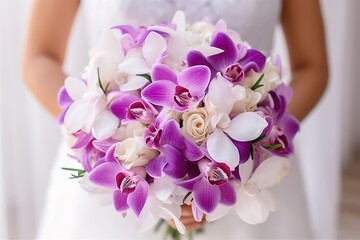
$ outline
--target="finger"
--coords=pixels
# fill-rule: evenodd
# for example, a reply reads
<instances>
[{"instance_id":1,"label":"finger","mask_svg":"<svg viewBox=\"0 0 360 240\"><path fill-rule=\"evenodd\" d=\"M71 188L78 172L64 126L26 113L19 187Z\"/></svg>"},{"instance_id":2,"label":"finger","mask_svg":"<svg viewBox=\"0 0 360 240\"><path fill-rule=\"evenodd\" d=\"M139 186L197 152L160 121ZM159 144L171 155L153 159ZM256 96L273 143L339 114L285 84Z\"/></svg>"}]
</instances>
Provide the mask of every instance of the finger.
<instances>
[{"instance_id":1,"label":"finger","mask_svg":"<svg viewBox=\"0 0 360 240\"><path fill-rule=\"evenodd\" d=\"M187 205L182 205L181 210L182 216L193 216L193 215L192 211L191 206Z\"/></svg>"},{"instance_id":2,"label":"finger","mask_svg":"<svg viewBox=\"0 0 360 240\"><path fill-rule=\"evenodd\" d=\"M196 222L189 224L184 224L187 232L203 228L206 223L205 221L201 222Z\"/></svg>"},{"instance_id":3,"label":"finger","mask_svg":"<svg viewBox=\"0 0 360 240\"><path fill-rule=\"evenodd\" d=\"M180 220L183 224L193 223L197 222L192 216L190 217L181 217Z\"/></svg>"},{"instance_id":4,"label":"finger","mask_svg":"<svg viewBox=\"0 0 360 240\"><path fill-rule=\"evenodd\" d=\"M185 227L187 232L203 228L206 223L206 221L204 218L202 222L191 221L184 223L183 221L183 223ZM173 220L167 220L166 223L174 229L177 229L175 224Z\"/></svg>"}]
</instances>

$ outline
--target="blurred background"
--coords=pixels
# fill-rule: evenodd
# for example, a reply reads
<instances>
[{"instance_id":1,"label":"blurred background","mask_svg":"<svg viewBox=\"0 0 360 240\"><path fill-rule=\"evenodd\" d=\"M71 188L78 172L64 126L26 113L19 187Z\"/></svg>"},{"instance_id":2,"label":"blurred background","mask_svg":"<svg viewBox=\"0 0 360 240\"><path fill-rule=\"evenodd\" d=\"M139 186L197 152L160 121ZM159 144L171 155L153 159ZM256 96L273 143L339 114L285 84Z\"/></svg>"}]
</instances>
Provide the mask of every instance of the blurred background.
<instances>
[{"instance_id":1,"label":"blurred background","mask_svg":"<svg viewBox=\"0 0 360 240\"><path fill-rule=\"evenodd\" d=\"M358 12L360 8L360 1L356 0L339 1L335 0L321 0L325 24L330 70L330 84L326 93L316 108L303 123L301 132L296 140L308 198L316 238L360 238L360 154L358 150L360 146L360 111L358 94L360 69L358 59L360 55L360 27L356 26L360 19ZM0 239L30 239L35 238L37 228L41 220L41 214L45 201L50 172L61 138L60 130L55 120L41 108L27 90L22 80L21 64L28 16L31 6L31 1L17 0L8 1L0 0L0 77L0 205ZM275 52L280 52L286 60L286 52L280 28L276 36ZM80 73L70 69L79 69L87 63L76 63L79 67L67 66L70 74L79 75ZM81 13L74 28L81 29ZM79 36L73 35L73 42ZM82 45L84 51L88 46Z\"/></svg>"}]
</instances>

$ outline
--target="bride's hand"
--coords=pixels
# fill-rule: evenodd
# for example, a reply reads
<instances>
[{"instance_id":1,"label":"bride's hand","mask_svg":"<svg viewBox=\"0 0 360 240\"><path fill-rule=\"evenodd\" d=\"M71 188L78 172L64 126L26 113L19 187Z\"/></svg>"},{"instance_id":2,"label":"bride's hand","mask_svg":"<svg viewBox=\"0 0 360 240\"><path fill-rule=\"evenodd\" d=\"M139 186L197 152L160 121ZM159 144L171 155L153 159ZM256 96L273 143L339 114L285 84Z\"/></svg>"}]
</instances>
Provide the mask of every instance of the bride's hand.
<instances>
[{"instance_id":1,"label":"bride's hand","mask_svg":"<svg viewBox=\"0 0 360 240\"><path fill-rule=\"evenodd\" d=\"M206 223L205 217L201 222L197 222L194 218L192 212L191 206L189 205L183 205L181 206L182 210L182 213L180 219L180 220L184 225L186 229L187 232L199 229L201 229ZM175 229L177 229L173 220L168 220L167 223L172 227Z\"/></svg>"}]
</instances>

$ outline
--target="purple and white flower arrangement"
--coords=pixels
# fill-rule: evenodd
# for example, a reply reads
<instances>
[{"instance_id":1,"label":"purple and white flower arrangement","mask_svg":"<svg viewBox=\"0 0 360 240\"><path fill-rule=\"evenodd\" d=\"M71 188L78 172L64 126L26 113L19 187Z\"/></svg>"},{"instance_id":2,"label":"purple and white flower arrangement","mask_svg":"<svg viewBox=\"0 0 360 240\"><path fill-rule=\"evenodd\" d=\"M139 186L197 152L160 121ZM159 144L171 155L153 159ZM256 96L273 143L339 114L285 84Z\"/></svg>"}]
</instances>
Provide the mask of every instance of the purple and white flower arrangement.
<instances>
[{"instance_id":1,"label":"purple and white flower arrangement","mask_svg":"<svg viewBox=\"0 0 360 240\"><path fill-rule=\"evenodd\" d=\"M63 110L59 120L71 144L71 156L81 163L82 169L69 169L75 171L74 178L82 177L90 193L111 193L115 209L123 214L134 213L138 218L138 229L143 230L152 229L160 219L173 219L179 232L185 234L185 226L180 222L181 204L191 204L195 220L216 221L234 209L242 220L250 224L264 223L271 211L276 211L275 200L267 188L279 183L286 174L289 167L288 157L293 153L293 139L299 128L298 121L288 113L287 106L292 94L292 90L281 82L280 64L273 62L258 50L252 48L221 20L216 25L203 21L186 25L184 12L177 12L171 23L161 23L146 27L123 25L112 27L103 38L102 44L90 52L90 60L81 78L68 77L59 93L59 102Z\"/></svg>"}]
</instances>

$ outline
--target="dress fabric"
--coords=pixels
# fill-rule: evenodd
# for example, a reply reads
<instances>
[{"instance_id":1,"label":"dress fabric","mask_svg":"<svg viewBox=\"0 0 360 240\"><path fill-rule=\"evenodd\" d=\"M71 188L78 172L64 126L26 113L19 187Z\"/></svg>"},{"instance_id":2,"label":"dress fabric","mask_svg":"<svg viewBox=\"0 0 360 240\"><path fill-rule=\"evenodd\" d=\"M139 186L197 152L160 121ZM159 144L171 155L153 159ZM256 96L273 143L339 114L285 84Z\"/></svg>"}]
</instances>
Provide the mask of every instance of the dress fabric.
<instances>
[{"instance_id":1,"label":"dress fabric","mask_svg":"<svg viewBox=\"0 0 360 240\"><path fill-rule=\"evenodd\" d=\"M224 19L229 27L239 32L242 38L250 43L253 47L261 50L267 54L271 51L274 29L278 21L281 9L281 0L275 0L198 0L194 1L178 0L82 0L79 13L85 26L80 42L89 46L96 46L102 33L114 25L121 24L145 25L163 21L170 21L176 10L182 10L186 13L187 21L192 22L207 17L214 23L219 19ZM49 189L41 225L38 236L39 239L130 239L162 239L163 231L156 233L152 231L140 233L135 230L135 217L130 213L125 219L116 211L112 205L103 206L80 187L75 180L69 180L67 172L60 170L61 167L74 166L74 160L68 157L66 148L63 144L59 150L49 184ZM245 223L233 211L222 219L206 225L204 233L195 236L194 240L209 239L278 239L311 238L311 234L300 168L296 158L293 158L290 173L281 184L270 189L274 194L279 203L279 210L271 214L265 223L253 226ZM72 54L74 57L73 62L85 60L75 58L88 58L77 54ZM76 47L71 49L76 52Z\"/></svg>"}]
</instances>

